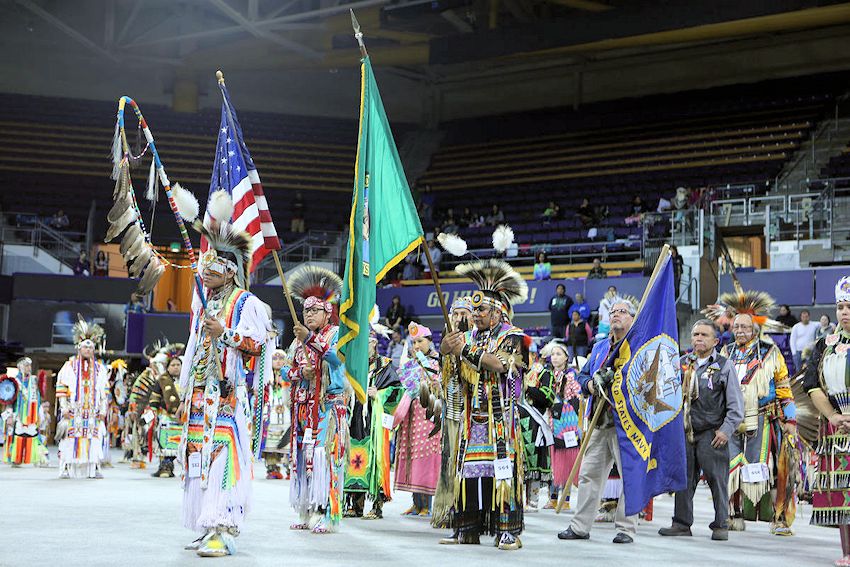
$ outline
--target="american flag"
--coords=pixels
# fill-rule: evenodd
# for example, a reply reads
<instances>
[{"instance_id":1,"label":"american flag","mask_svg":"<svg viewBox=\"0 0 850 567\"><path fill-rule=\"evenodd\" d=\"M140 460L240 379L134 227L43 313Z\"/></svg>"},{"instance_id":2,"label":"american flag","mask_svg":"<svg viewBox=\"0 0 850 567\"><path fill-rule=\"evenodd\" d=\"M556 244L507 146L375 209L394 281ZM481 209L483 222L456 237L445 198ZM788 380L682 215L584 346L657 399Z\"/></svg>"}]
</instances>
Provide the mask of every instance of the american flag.
<instances>
[{"instance_id":1,"label":"american flag","mask_svg":"<svg viewBox=\"0 0 850 567\"><path fill-rule=\"evenodd\" d=\"M272 250L280 250L281 246L274 226L256 167L245 143L240 125L225 85L220 83L223 99L221 115L221 124L219 128L215 160L213 166L209 198L217 190L226 190L233 199L234 211L231 221L234 227L251 235L253 242L253 268L257 267L263 258ZM205 251L209 248L206 240L201 238L201 250Z\"/></svg>"}]
</instances>

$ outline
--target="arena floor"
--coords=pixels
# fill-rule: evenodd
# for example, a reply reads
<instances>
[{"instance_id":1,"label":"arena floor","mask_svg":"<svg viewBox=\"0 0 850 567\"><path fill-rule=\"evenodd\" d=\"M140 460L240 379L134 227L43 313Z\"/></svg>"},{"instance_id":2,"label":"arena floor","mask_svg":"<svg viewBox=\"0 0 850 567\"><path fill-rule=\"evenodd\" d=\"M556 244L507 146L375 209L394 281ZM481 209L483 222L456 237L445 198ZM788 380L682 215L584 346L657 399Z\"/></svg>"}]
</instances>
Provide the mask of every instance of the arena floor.
<instances>
[{"instance_id":1,"label":"arena floor","mask_svg":"<svg viewBox=\"0 0 850 567\"><path fill-rule=\"evenodd\" d=\"M696 506L697 524L693 538L662 538L656 534L658 528L669 524L673 502L667 495L655 499L655 521L641 523L634 545L612 545L613 524L597 524L589 541L564 542L556 539L557 532L567 527L569 512L556 517L552 510L528 515L523 550L505 553L490 546L438 546L437 541L445 532L431 529L426 519L399 517L410 503L410 494L398 492L396 499L385 506L384 521L343 520L340 533L321 536L287 530L296 517L288 504L288 481L254 481L254 506L239 541L239 554L217 561L231 567L294 565L303 567L373 565L440 565L489 566L509 560L528 565L552 565L559 559L569 563L587 561L586 565L670 566L691 565L804 566L829 565L839 556L838 530L808 526L809 505L799 510L793 538L769 536L767 524L749 524L746 533L731 533L729 542L711 542L708 524L713 513L707 489L699 489ZM126 464L105 470L105 480L58 480L58 469L13 468L0 464L0 510L4 519L0 533L0 567L37 565L86 566L173 566L211 562L181 548L195 537L181 527L179 516L181 494L178 480L152 479L147 471L131 470Z\"/></svg>"}]
</instances>

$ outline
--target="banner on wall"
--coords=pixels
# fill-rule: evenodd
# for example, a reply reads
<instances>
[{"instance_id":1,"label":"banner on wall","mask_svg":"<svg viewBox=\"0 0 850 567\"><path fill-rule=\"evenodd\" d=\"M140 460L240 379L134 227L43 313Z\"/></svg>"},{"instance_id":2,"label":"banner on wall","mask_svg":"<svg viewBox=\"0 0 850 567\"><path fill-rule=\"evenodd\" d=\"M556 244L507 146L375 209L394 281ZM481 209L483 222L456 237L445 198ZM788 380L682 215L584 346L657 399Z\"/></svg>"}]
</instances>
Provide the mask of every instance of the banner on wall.
<instances>
[{"instance_id":1,"label":"banner on wall","mask_svg":"<svg viewBox=\"0 0 850 567\"><path fill-rule=\"evenodd\" d=\"M618 292L641 297L648 281L646 277L622 277L616 278L587 280L581 279L534 281L528 281L529 291L528 300L522 304L514 306L515 313L539 313L548 312L548 304L555 294L556 286L560 284L565 286L567 295L574 298L577 293L582 293L592 309L596 309L604 294L611 285L617 287ZM408 314L418 316L441 315L441 310L437 293L433 285L417 285L377 289L376 302L384 314L394 296L399 296L401 302ZM477 288L471 282L463 283L441 284L445 300L448 306L458 297L472 294Z\"/></svg>"}]
</instances>

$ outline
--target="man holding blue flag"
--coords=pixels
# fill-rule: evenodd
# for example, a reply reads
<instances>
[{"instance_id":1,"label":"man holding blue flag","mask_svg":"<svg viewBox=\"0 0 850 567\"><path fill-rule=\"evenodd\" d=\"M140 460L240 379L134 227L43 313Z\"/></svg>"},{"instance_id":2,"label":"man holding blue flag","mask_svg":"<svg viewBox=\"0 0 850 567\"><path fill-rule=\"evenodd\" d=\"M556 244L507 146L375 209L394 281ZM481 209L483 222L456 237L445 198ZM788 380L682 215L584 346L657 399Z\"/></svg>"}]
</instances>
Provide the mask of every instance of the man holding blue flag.
<instances>
[{"instance_id":1,"label":"man holding blue flag","mask_svg":"<svg viewBox=\"0 0 850 567\"><path fill-rule=\"evenodd\" d=\"M681 374L679 366L678 331L675 307L674 277L668 246L662 251L639 307L620 297L614 299L610 311L611 332L608 340L597 343L579 378L584 394L594 395L592 429L587 432L579 480L577 510L568 529L558 534L559 539L589 539L589 534L606 477L615 462L623 478L623 490L615 516L616 535L613 543L632 543L636 531L637 515L656 494L684 489L687 483L684 430L682 411L683 399Z\"/></svg>"}]
</instances>

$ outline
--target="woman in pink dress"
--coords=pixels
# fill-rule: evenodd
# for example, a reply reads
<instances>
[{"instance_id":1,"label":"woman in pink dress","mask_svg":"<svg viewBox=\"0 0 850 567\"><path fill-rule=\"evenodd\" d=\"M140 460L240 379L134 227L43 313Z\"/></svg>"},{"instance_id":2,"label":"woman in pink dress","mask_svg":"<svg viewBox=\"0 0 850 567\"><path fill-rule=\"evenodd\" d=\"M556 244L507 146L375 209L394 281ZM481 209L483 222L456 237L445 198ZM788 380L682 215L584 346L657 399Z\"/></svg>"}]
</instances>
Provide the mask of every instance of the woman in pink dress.
<instances>
[{"instance_id":1,"label":"woman in pink dress","mask_svg":"<svg viewBox=\"0 0 850 567\"><path fill-rule=\"evenodd\" d=\"M399 373L405 392L394 415L394 425L399 427L396 438L397 442L395 490L413 492L413 504L403 515L429 516L431 499L435 493L439 475L441 460L440 429L427 417L427 410L419 402L420 383L426 383L431 391L440 391L440 372L439 355L433 348L430 329L411 321L409 327L409 336L412 341L411 358L402 364Z\"/></svg>"}]
</instances>

